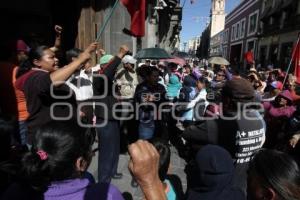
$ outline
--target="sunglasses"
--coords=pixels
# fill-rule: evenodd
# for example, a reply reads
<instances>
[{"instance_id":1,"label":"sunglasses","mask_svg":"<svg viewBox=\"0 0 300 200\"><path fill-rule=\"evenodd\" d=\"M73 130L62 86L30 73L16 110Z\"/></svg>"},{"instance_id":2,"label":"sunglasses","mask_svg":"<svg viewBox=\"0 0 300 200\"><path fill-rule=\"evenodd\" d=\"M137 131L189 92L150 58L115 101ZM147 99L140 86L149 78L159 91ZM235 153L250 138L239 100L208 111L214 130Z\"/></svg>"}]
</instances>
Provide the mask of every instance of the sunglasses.
<instances>
[{"instance_id":1,"label":"sunglasses","mask_svg":"<svg viewBox=\"0 0 300 200\"><path fill-rule=\"evenodd\" d=\"M220 76L225 77L225 75L223 74L217 74L217 76Z\"/></svg>"}]
</instances>

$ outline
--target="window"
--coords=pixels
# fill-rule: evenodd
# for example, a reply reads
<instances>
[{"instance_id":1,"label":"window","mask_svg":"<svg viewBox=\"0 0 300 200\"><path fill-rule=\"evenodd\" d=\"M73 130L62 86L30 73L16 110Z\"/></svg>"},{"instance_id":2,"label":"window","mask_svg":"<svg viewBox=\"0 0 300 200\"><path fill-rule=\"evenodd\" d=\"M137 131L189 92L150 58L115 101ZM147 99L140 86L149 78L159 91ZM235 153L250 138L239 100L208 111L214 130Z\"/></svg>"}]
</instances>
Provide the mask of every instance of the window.
<instances>
[{"instance_id":1,"label":"window","mask_svg":"<svg viewBox=\"0 0 300 200\"><path fill-rule=\"evenodd\" d=\"M258 11L256 11L256 12L250 15L249 18L248 23L249 21L248 26L248 34L250 35L254 34L257 30L258 16Z\"/></svg>"},{"instance_id":2,"label":"window","mask_svg":"<svg viewBox=\"0 0 300 200\"><path fill-rule=\"evenodd\" d=\"M221 55L225 58L227 58L228 53L227 55L228 47L226 46L223 47L223 51L222 54L224 55Z\"/></svg>"},{"instance_id":3,"label":"window","mask_svg":"<svg viewBox=\"0 0 300 200\"><path fill-rule=\"evenodd\" d=\"M223 43L226 44L228 42L229 30L230 29L226 29L224 33L223 39Z\"/></svg>"},{"instance_id":4,"label":"window","mask_svg":"<svg viewBox=\"0 0 300 200\"><path fill-rule=\"evenodd\" d=\"M235 38L238 39L240 38L240 23L237 23L236 28L236 34Z\"/></svg>"},{"instance_id":5,"label":"window","mask_svg":"<svg viewBox=\"0 0 300 200\"><path fill-rule=\"evenodd\" d=\"M232 26L234 27L233 36L234 40L236 40L236 25Z\"/></svg>"},{"instance_id":6,"label":"window","mask_svg":"<svg viewBox=\"0 0 300 200\"><path fill-rule=\"evenodd\" d=\"M235 25L233 25L231 31L231 41L234 41L235 31Z\"/></svg>"},{"instance_id":7,"label":"window","mask_svg":"<svg viewBox=\"0 0 300 200\"><path fill-rule=\"evenodd\" d=\"M246 20L244 18L241 22L241 38L244 38L245 34L245 30L246 26L245 28L246 22L245 24Z\"/></svg>"}]
</instances>

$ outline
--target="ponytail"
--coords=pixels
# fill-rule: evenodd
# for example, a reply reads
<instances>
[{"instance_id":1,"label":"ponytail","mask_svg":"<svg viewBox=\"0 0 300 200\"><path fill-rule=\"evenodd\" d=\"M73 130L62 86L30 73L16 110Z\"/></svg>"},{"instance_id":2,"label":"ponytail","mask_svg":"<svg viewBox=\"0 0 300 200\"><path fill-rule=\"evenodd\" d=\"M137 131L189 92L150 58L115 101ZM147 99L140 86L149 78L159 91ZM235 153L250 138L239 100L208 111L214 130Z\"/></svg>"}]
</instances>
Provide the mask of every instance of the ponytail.
<instances>
[{"instance_id":1,"label":"ponytail","mask_svg":"<svg viewBox=\"0 0 300 200\"><path fill-rule=\"evenodd\" d=\"M22 164L23 169L22 170L25 182L37 191L42 192L46 191L51 182L77 178L79 178L81 174L76 168L75 164L78 158L82 157L85 161L90 162L92 155L92 146L94 136L85 132L86 130L80 127L74 121L64 122L57 122L53 121L39 128L35 134L33 140L33 146L30 152L23 157Z\"/></svg>"},{"instance_id":2,"label":"ponytail","mask_svg":"<svg viewBox=\"0 0 300 200\"><path fill-rule=\"evenodd\" d=\"M50 183L50 176L49 178L50 172L49 167L48 160L42 160L39 155L35 152L32 147L32 151L26 154L25 155L22 160L23 169L22 172L26 181L30 184L33 189L43 192L47 190L47 188Z\"/></svg>"}]
</instances>

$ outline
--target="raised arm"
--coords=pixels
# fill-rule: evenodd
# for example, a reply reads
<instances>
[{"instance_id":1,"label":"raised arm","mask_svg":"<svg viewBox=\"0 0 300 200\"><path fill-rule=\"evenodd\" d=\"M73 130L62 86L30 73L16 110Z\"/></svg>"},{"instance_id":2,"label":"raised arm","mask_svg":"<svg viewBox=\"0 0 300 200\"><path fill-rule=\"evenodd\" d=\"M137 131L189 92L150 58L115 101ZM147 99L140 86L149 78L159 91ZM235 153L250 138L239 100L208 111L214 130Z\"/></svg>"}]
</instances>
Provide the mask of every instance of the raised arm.
<instances>
[{"instance_id":1,"label":"raised arm","mask_svg":"<svg viewBox=\"0 0 300 200\"><path fill-rule=\"evenodd\" d=\"M56 34L54 46L50 48L53 52L55 52L59 50L61 46L61 34L63 30L63 28L61 26L57 25L55 25L55 29L54 27Z\"/></svg>"},{"instance_id":2,"label":"raised arm","mask_svg":"<svg viewBox=\"0 0 300 200\"><path fill-rule=\"evenodd\" d=\"M153 145L146 141L139 140L135 143L129 146L129 152L131 159L129 162L129 168L133 175L136 181L137 181L143 192L146 200L166 200L166 195L164 191L163 185L160 179L158 174L159 160L159 155L157 151Z\"/></svg>"},{"instance_id":3,"label":"raised arm","mask_svg":"<svg viewBox=\"0 0 300 200\"><path fill-rule=\"evenodd\" d=\"M85 62L86 62L91 58L91 54L95 51L97 47L97 43L93 43L89 45L89 46L84 52L79 55L78 59L75 60L66 66L55 71L50 74L51 81L52 81L55 86L61 85L62 83L63 82L67 80L76 70L81 68Z\"/></svg>"},{"instance_id":4,"label":"raised arm","mask_svg":"<svg viewBox=\"0 0 300 200\"><path fill-rule=\"evenodd\" d=\"M119 52L115 58L110 62L102 69L102 73L106 75L109 79L113 80L117 69L123 58L127 53L129 50L127 46L126 45L122 45L124 46L121 46Z\"/></svg>"}]
</instances>

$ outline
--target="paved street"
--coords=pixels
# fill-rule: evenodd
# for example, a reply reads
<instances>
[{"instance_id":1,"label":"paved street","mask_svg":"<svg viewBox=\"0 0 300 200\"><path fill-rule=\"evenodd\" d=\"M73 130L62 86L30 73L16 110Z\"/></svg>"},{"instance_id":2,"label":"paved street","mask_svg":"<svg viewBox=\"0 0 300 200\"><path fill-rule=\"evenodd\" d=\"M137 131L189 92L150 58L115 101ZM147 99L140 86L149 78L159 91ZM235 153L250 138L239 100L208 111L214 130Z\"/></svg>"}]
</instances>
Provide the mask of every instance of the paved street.
<instances>
[{"instance_id":1,"label":"paved street","mask_svg":"<svg viewBox=\"0 0 300 200\"><path fill-rule=\"evenodd\" d=\"M126 199L132 199L136 200L143 199L143 196L141 191L140 188L134 188L131 186L131 182L132 178L128 169L128 164L129 158L128 154L120 155L120 159L118 168L119 172L123 172L123 178L120 180L113 180L112 183L113 184L118 187L123 194L125 193L129 193L133 196L130 198L125 195ZM174 174L178 176L181 180L184 192L186 189L186 175L184 171L185 163L185 161L178 156L177 150L173 147L171 147L171 163L170 174ZM97 177L97 161L98 155L96 155L93 159L93 160L89 168L89 172L93 174L96 179Z\"/></svg>"}]
</instances>

